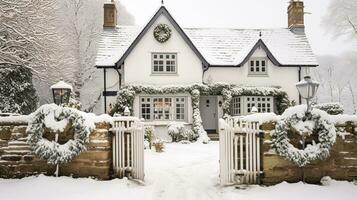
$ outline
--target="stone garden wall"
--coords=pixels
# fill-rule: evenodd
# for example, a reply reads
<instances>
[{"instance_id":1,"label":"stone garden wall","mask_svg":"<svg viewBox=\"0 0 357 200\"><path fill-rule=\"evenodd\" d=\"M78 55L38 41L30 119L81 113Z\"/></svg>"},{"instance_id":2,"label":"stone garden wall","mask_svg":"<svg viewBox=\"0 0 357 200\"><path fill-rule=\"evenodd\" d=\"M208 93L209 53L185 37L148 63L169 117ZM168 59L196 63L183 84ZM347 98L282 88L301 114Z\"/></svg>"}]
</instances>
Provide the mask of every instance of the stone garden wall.
<instances>
[{"instance_id":1,"label":"stone garden wall","mask_svg":"<svg viewBox=\"0 0 357 200\"><path fill-rule=\"evenodd\" d=\"M14 122L0 122L0 178L19 178L27 176L40 174L53 175L57 167L50 165L48 165L46 161L39 158L32 153L30 147L26 142L27 133L26 132L27 124L26 120L18 120ZM90 141L87 147L87 151L82 153L71 162L60 166L59 171L59 176L88 177L92 177L105 180L110 178L111 160L111 141L109 133L110 124L104 123L97 123L96 128L90 135ZM50 133L45 133L49 137L51 137ZM71 133L63 135L71 136Z\"/></svg>"},{"instance_id":2,"label":"stone garden wall","mask_svg":"<svg viewBox=\"0 0 357 200\"><path fill-rule=\"evenodd\" d=\"M275 125L274 122L264 123L261 127L264 133L262 158L264 175L261 180L264 185L270 185L279 183L284 181L291 182L300 182L304 174L305 181L309 183L320 183L321 178L324 176L329 176L334 179L339 180L347 180L352 181L357 179L357 123L350 122L338 123L335 125L338 131L336 142L330 152L330 156L327 160L321 161L317 161L301 169L290 162L277 155L271 147L271 139L270 134L273 129L274 131ZM292 143L294 144L294 139L292 139Z\"/></svg>"}]
</instances>

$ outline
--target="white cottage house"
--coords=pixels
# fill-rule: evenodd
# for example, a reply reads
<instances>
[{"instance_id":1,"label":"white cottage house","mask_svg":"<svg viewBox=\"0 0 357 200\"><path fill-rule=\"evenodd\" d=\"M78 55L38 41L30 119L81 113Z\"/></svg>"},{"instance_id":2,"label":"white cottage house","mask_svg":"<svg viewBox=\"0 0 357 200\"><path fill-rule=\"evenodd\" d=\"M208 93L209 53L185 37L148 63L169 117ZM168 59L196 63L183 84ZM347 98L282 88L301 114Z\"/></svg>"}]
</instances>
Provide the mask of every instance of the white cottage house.
<instances>
[{"instance_id":1,"label":"white cottage house","mask_svg":"<svg viewBox=\"0 0 357 200\"><path fill-rule=\"evenodd\" d=\"M290 102L302 103L295 85L308 72L310 67L314 67L318 65L316 58L312 51L304 30L304 5L302 1L291 0L288 9L288 28L264 29L183 28L179 25L164 6L161 6L152 18L144 27L116 25L116 9L114 3L105 3L104 8L104 25L96 60L96 66L99 70L103 70L103 82L105 90L103 96L105 107L102 112L108 112L116 102L118 93L124 87L131 85L140 85L155 88L174 86L211 85L217 83L223 83L244 87L279 88L287 93ZM175 93L148 93L143 92L135 95L131 114L163 128L171 121L180 121L189 125L193 123L192 93L182 91ZM241 95L235 96L232 92L230 107L232 115L245 115L250 113L252 107L257 107L260 112L276 112L276 100L274 96L264 95ZM216 132L218 120L223 114L224 98L220 95L208 95L200 95L200 103L199 107L204 129L209 131Z\"/></svg>"}]
</instances>

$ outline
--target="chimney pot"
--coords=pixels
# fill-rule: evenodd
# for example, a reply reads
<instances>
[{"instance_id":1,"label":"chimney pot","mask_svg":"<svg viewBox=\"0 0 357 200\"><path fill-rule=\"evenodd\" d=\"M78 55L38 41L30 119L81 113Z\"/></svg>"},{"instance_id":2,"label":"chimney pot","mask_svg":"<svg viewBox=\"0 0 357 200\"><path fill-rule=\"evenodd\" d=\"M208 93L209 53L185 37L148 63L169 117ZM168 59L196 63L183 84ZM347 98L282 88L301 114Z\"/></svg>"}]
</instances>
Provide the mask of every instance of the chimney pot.
<instances>
[{"instance_id":1,"label":"chimney pot","mask_svg":"<svg viewBox=\"0 0 357 200\"><path fill-rule=\"evenodd\" d=\"M288 13L288 28L289 28L294 32L304 32L305 25L304 24L304 2L299 0L290 0L287 13Z\"/></svg>"},{"instance_id":2,"label":"chimney pot","mask_svg":"<svg viewBox=\"0 0 357 200\"><path fill-rule=\"evenodd\" d=\"M115 2L114 0L111 0L111 2L108 2L104 4L104 22L103 27L108 27L115 28L117 24L117 11L116 7Z\"/></svg>"}]
</instances>

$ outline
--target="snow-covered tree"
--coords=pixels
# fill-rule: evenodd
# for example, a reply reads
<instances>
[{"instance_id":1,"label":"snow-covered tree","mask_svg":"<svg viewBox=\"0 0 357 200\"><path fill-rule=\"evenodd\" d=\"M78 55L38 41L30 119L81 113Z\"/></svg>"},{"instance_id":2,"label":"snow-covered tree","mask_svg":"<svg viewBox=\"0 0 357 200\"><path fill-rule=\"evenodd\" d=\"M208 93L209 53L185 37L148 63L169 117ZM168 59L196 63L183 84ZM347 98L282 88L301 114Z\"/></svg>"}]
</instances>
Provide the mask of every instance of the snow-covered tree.
<instances>
[{"instance_id":1,"label":"snow-covered tree","mask_svg":"<svg viewBox=\"0 0 357 200\"><path fill-rule=\"evenodd\" d=\"M57 32L56 24L58 23L56 16L57 5L57 1L51 0L23 0L9 1L1 0L0 5L0 65L8 67L15 66L13 67L21 66L30 69L33 76L36 88L41 92L40 96L46 98L50 96L50 91L49 86L62 77L67 80L72 74L68 64L68 52L61 47L64 43L63 36ZM43 104L49 101L42 101ZM59 69L67 69L65 70L57 70Z\"/></svg>"},{"instance_id":2,"label":"snow-covered tree","mask_svg":"<svg viewBox=\"0 0 357 200\"><path fill-rule=\"evenodd\" d=\"M350 53L345 53L339 56L319 56L318 59L320 66L316 68L312 69L312 75L315 79L321 83L317 95L317 103L324 103L339 102L343 104L346 112L351 114L355 112L355 107L357 100L356 90L353 89L357 87L357 80L355 79L356 75L357 63L352 60L357 56L354 52L348 52Z\"/></svg>"},{"instance_id":3,"label":"snow-covered tree","mask_svg":"<svg viewBox=\"0 0 357 200\"><path fill-rule=\"evenodd\" d=\"M94 91L93 83L97 86L103 84L95 81L101 77L103 74L94 67L98 40L103 26L103 5L106 0L64 0L59 3L60 7L59 12L59 16L62 20L59 31L64 33L67 36L66 39L70 43L66 47L67 51L71 52L70 58L73 63L73 78L72 82L77 95L77 99L82 101L84 110L88 111L92 111L100 99L102 90ZM118 11L118 24L133 25L134 19L132 15L126 11L125 7L116 0Z\"/></svg>"},{"instance_id":4,"label":"snow-covered tree","mask_svg":"<svg viewBox=\"0 0 357 200\"><path fill-rule=\"evenodd\" d=\"M328 29L328 30L332 32L337 36L346 35L355 39L357 39L357 1L353 0L332 0L328 10L328 14L326 15L324 20L324 24Z\"/></svg>"},{"instance_id":5,"label":"snow-covered tree","mask_svg":"<svg viewBox=\"0 0 357 200\"><path fill-rule=\"evenodd\" d=\"M32 73L30 69L25 67L18 66L14 66L9 64L0 64L0 112L11 113L29 114L35 110L37 106L37 97L36 92L32 83Z\"/></svg>"}]
</instances>

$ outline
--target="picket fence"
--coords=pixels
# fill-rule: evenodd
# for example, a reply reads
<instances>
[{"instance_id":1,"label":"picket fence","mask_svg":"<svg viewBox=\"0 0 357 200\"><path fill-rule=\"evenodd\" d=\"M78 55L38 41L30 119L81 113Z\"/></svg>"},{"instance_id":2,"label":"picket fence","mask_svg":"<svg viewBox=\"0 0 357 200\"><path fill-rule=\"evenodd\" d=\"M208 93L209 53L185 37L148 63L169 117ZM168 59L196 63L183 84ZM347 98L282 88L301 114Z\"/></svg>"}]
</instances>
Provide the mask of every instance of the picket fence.
<instances>
[{"instance_id":1,"label":"picket fence","mask_svg":"<svg viewBox=\"0 0 357 200\"><path fill-rule=\"evenodd\" d=\"M219 155L220 159L220 185L245 184L259 184L259 178L261 174L261 143L262 139L260 136L262 135L259 126L260 126L259 122L246 122L237 117L233 117L225 119L219 119L219 131L220 151Z\"/></svg>"},{"instance_id":2,"label":"picket fence","mask_svg":"<svg viewBox=\"0 0 357 200\"><path fill-rule=\"evenodd\" d=\"M144 180L144 132L145 132L143 123L137 118L133 117L114 117L113 120L112 132L113 134L113 169L116 176L120 178L124 177L128 177L139 180Z\"/></svg>"}]
</instances>

